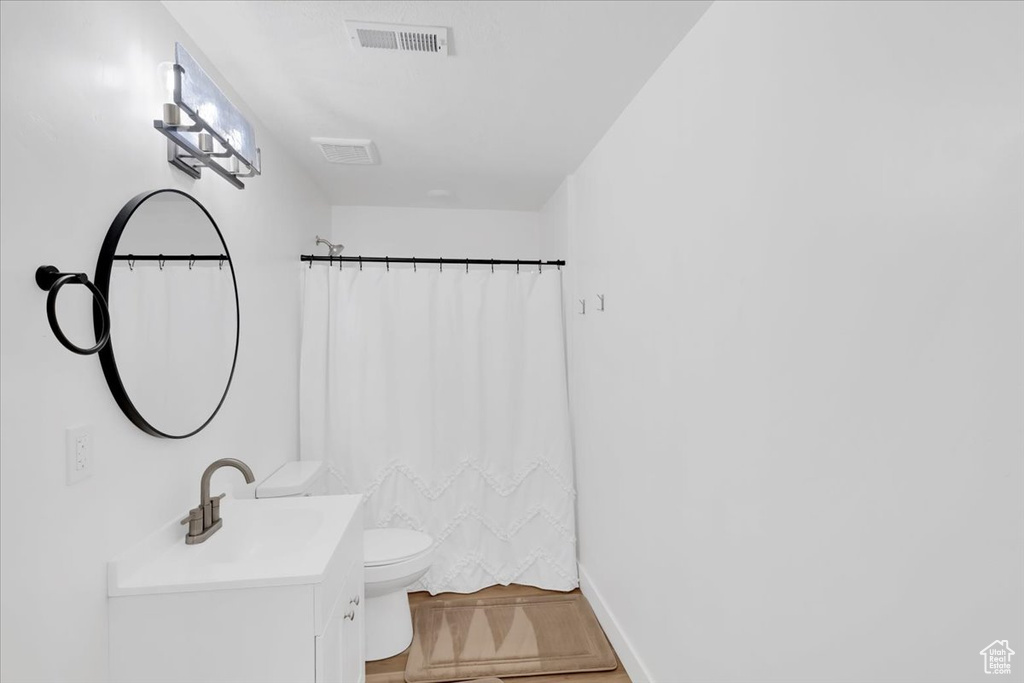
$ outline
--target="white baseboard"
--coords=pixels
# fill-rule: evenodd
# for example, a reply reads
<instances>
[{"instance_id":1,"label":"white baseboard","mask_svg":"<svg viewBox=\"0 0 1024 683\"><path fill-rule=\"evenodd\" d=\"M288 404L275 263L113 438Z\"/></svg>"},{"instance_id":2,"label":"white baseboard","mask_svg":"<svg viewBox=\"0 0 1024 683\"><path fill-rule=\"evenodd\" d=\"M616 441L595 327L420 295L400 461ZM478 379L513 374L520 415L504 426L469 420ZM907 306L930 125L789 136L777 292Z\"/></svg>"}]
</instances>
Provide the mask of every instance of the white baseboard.
<instances>
[{"instance_id":1,"label":"white baseboard","mask_svg":"<svg viewBox=\"0 0 1024 683\"><path fill-rule=\"evenodd\" d=\"M578 565L581 591L588 600L604 631L616 652L622 664L633 683L655 683L637 655L631 643L605 602L601 594L582 565Z\"/></svg>"}]
</instances>

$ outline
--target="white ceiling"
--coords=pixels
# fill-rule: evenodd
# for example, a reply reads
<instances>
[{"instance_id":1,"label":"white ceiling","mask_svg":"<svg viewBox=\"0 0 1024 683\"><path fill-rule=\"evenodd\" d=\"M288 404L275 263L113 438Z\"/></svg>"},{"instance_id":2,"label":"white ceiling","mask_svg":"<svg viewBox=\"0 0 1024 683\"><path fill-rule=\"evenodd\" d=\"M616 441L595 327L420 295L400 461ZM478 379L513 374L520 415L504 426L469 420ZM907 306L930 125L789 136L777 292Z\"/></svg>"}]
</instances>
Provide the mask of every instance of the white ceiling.
<instances>
[{"instance_id":1,"label":"white ceiling","mask_svg":"<svg viewBox=\"0 0 1024 683\"><path fill-rule=\"evenodd\" d=\"M702 15L711 2L578 2L574 1L440 2L204 2L165 0L166 7L276 138L286 144L337 205L421 206L537 210L583 159L658 66ZM345 20L449 26L451 57L351 49L344 25ZM340 166L327 163L310 137L369 138L378 144L380 166ZM450 198L428 198L430 190L449 190Z\"/></svg>"}]
</instances>

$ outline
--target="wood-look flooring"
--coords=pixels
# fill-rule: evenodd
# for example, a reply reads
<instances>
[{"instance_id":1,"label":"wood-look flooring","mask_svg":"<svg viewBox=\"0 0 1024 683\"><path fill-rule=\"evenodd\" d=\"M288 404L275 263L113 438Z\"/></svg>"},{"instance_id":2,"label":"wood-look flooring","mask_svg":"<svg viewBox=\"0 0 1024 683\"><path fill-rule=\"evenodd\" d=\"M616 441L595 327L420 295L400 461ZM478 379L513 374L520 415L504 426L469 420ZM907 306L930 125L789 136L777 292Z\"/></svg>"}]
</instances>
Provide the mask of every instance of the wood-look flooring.
<instances>
[{"instance_id":1,"label":"wood-look flooring","mask_svg":"<svg viewBox=\"0 0 1024 683\"><path fill-rule=\"evenodd\" d=\"M514 683L632 683L619 662L619 669L607 672L561 674L508 678L504 680ZM535 595L559 594L559 593L521 585L493 586L469 595L448 593L431 596L425 592L410 593L409 598L412 607L424 602L438 600L471 597L481 598L508 597ZM366 663L366 683L404 683L404 674L408 656L407 651L391 658Z\"/></svg>"}]
</instances>

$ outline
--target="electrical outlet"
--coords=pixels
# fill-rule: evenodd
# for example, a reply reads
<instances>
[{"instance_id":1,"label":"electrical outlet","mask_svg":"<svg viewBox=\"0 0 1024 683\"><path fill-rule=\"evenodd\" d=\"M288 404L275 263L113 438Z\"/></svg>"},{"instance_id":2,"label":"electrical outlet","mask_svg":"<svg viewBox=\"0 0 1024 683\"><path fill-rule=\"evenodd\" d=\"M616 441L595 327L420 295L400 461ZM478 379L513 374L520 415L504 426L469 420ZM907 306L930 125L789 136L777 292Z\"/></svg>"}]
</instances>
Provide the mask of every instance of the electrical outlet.
<instances>
[{"instance_id":1,"label":"electrical outlet","mask_svg":"<svg viewBox=\"0 0 1024 683\"><path fill-rule=\"evenodd\" d=\"M93 429L91 425L66 429L66 485L71 485L91 476L94 468L94 448Z\"/></svg>"}]
</instances>

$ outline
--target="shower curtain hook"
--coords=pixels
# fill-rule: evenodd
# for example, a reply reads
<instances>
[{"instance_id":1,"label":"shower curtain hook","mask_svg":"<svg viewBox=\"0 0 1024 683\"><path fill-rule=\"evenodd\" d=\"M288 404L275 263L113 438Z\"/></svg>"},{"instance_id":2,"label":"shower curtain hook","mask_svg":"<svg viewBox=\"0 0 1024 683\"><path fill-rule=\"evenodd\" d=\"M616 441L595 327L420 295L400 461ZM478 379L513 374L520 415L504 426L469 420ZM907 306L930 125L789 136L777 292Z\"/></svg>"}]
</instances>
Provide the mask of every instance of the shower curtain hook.
<instances>
[{"instance_id":1,"label":"shower curtain hook","mask_svg":"<svg viewBox=\"0 0 1024 683\"><path fill-rule=\"evenodd\" d=\"M309 257L308 261L309 265L308 267L311 269L313 264L313 257L312 253Z\"/></svg>"},{"instance_id":2,"label":"shower curtain hook","mask_svg":"<svg viewBox=\"0 0 1024 683\"><path fill-rule=\"evenodd\" d=\"M194 254L190 254L189 265L189 270L192 270L193 266L195 262L195 256Z\"/></svg>"},{"instance_id":3,"label":"shower curtain hook","mask_svg":"<svg viewBox=\"0 0 1024 683\"><path fill-rule=\"evenodd\" d=\"M557 263L556 265L557 267L557 269L560 273L561 267L561 263Z\"/></svg>"},{"instance_id":4,"label":"shower curtain hook","mask_svg":"<svg viewBox=\"0 0 1024 683\"><path fill-rule=\"evenodd\" d=\"M413 256L412 261L414 272L414 273L417 271L416 260L415 256L414 258Z\"/></svg>"},{"instance_id":5,"label":"shower curtain hook","mask_svg":"<svg viewBox=\"0 0 1024 683\"><path fill-rule=\"evenodd\" d=\"M363 268L363 266L362 257L360 254L359 259L359 266L361 272Z\"/></svg>"},{"instance_id":6,"label":"shower curtain hook","mask_svg":"<svg viewBox=\"0 0 1024 683\"><path fill-rule=\"evenodd\" d=\"M385 257L386 267L386 271L389 272L390 268L389 257L387 256Z\"/></svg>"},{"instance_id":7,"label":"shower curtain hook","mask_svg":"<svg viewBox=\"0 0 1024 683\"><path fill-rule=\"evenodd\" d=\"M128 256L128 262L130 270L131 271L133 271L135 262L134 255L130 254Z\"/></svg>"},{"instance_id":8,"label":"shower curtain hook","mask_svg":"<svg viewBox=\"0 0 1024 683\"><path fill-rule=\"evenodd\" d=\"M439 258L438 263L439 261L439 272L443 272L443 258Z\"/></svg>"},{"instance_id":9,"label":"shower curtain hook","mask_svg":"<svg viewBox=\"0 0 1024 683\"><path fill-rule=\"evenodd\" d=\"M329 267L333 266L333 255L329 255Z\"/></svg>"},{"instance_id":10,"label":"shower curtain hook","mask_svg":"<svg viewBox=\"0 0 1024 683\"><path fill-rule=\"evenodd\" d=\"M222 270L224 261L223 255L221 255L218 260L219 262L219 270ZM312 265L312 263L309 264Z\"/></svg>"},{"instance_id":11,"label":"shower curtain hook","mask_svg":"<svg viewBox=\"0 0 1024 683\"><path fill-rule=\"evenodd\" d=\"M158 262L159 268L162 272L164 265L165 261L162 254L158 254Z\"/></svg>"},{"instance_id":12,"label":"shower curtain hook","mask_svg":"<svg viewBox=\"0 0 1024 683\"><path fill-rule=\"evenodd\" d=\"M516 268L517 276L520 272L520 262L517 258L516 264Z\"/></svg>"},{"instance_id":13,"label":"shower curtain hook","mask_svg":"<svg viewBox=\"0 0 1024 683\"><path fill-rule=\"evenodd\" d=\"M339 271L340 273L343 269L343 258L339 256Z\"/></svg>"},{"instance_id":14,"label":"shower curtain hook","mask_svg":"<svg viewBox=\"0 0 1024 683\"><path fill-rule=\"evenodd\" d=\"M490 263L491 268L491 272L493 275L494 271L494 259L491 259L491 265Z\"/></svg>"},{"instance_id":15,"label":"shower curtain hook","mask_svg":"<svg viewBox=\"0 0 1024 683\"><path fill-rule=\"evenodd\" d=\"M466 272L468 275L469 269L469 258L466 258L466 264L465 262L466 268Z\"/></svg>"},{"instance_id":16,"label":"shower curtain hook","mask_svg":"<svg viewBox=\"0 0 1024 683\"><path fill-rule=\"evenodd\" d=\"M542 274L542 269L543 263L542 261L538 261L538 273L541 274Z\"/></svg>"}]
</instances>

